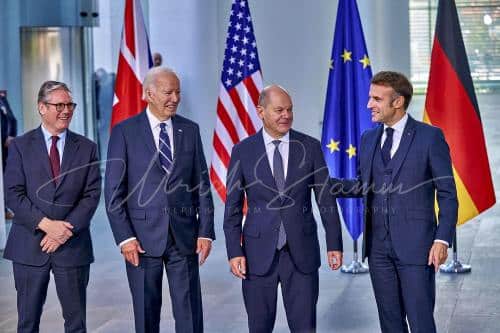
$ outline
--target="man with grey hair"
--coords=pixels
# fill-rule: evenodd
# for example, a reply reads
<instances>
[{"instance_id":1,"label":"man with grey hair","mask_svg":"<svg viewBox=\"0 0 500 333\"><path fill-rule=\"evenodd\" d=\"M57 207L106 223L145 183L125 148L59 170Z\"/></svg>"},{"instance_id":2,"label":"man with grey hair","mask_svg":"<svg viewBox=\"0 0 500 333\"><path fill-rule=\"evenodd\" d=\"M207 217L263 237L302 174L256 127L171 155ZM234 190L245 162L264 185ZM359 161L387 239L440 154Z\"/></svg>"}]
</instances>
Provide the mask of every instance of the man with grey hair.
<instances>
[{"instance_id":1,"label":"man with grey hair","mask_svg":"<svg viewBox=\"0 0 500 333\"><path fill-rule=\"evenodd\" d=\"M203 332L202 301L198 266L204 263L211 251L211 243L215 238L213 219L213 204L205 159L198 124L176 114L180 99L180 83L178 77L170 68L154 67L147 74L143 83L144 93L148 106L143 112L118 124L113 128L109 142L105 183L106 209L115 240L124 257L133 302L136 332L159 332L162 292L163 267L168 279L176 332Z\"/></svg>"},{"instance_id":2,"label":"man with grey hair","mask_svg":"<svg viewBox=\"0 0 500 333\"><path fill-rule=\"evenodd\" d=\"M40 319L52 270L57 292L62 308L65 332L86 332L86 289L89 278L89 265L94 261L89 225L100 198L101 182L96 144L84 137L68 130L76 105L66 84L55 81L47 81L41 85L38 96L38 111L41 117L41 126L14 139L10 145L5 175L6 202L15 215L4 253L5 258L13 261L13 270L17 294L18 324L18 332L38 332Z\"/></svg>"}]
</instances>

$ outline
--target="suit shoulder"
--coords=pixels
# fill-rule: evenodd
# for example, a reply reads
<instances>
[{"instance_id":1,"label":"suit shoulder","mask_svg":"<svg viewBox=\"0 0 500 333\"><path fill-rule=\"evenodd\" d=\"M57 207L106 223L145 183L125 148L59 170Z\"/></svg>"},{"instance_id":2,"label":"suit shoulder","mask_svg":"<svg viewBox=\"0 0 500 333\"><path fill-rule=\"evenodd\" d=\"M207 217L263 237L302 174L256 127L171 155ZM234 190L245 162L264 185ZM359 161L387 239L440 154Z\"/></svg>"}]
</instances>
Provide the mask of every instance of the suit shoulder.
<instances>
[{"instance_id":1,"label":"suit shoulder","mask_svg":"<svg viewBox=\"0 0 500 333\"><path fill-rule=\"evenodd\" d=\"M142 116L143 117L144 116L142 111L141 113L126 119L114 125L112 129L113 130L117 129L118 130L126 130L130 128L135 128L139 122Z\"/></svg>"},{"instance_id":2,"label":"suit shoulder","mask_svg":"<svg viewBox=\"0 0 500 333\"><path fill-rule=\"evenodd\" d=\"M376 136L379 126L381 126L383 125L380 125L376 126L372 127L374 128L370 128L364 131L361 136L362 138L365 137Z\"/></svg>"},{"instance_id":3,"label":"suit shoulder","mask_svg":"<svg viewBox=\"0 0 500 333\"><path fill-rule=\"evenodd\" d=\"M261 131L258 131L258 132L244 139L237 143L233 146L233 151L240 150L253 149L253 146L257 143L258 137L259 135L263 136L262 135Z\"/></svg>"},{"instance_id":4,"label":"suit shoulder","mask_svg":"<svg viewBox=\"0 0 500 333\"><path fill-rule=\"evenodd\" d=\"M175 121L180 125L188 127L191 127L197 130L199 130L199 125L195 122L185 117L179 115L175 115Z\"/></svg>"},{"instance_id":5,"label":"suit shoulder","mask_svg":"<svg viewBox=\"0 0 500 333\"><path fill-rule=\"evenodd\" d=\"M98 145L93 141L86 137L80 134L70 131L68 131L73 137L76 140L81 144L85 145L83 146L95 147Z\"/></svg>"},{"instance_id":6,"label":"suit shoulder","mask_svg":"<svg viewBox=\"0 0 500 333\"><path fill-rule=\"evenodd\" d=\"M29 141L37 135L38 135L38 128L35 128L21 135L14 138L13 141L17 144L19 145L20 144L22 145L29 142Z\"/></svg>"},{"instance_id":7,"label":"suit shoulder","mask_svg":"<svg viewBox=\"0 0 500 333\"><path fill-rule=\"evenodd\" d=\"M430 134L436 134L443 131L438 127L430 124L429 124L416 120L415 121L416 125L415 125L418 130L421 131L425 131L429 133Z\"/></svg>"},{"instance_id":8,"label":"suit shoulder","mask_svg":"<svg viewBox=\"0 0 500 333\"><path fill-rule=\"evenodd\" d=\"M290 130L290 140L297 140L302 142L305 144L313 145L317 145L319 146L321 145L320 141L316 138L302 132L301 132L294 130Z\"/></svg>"}]
</instances>

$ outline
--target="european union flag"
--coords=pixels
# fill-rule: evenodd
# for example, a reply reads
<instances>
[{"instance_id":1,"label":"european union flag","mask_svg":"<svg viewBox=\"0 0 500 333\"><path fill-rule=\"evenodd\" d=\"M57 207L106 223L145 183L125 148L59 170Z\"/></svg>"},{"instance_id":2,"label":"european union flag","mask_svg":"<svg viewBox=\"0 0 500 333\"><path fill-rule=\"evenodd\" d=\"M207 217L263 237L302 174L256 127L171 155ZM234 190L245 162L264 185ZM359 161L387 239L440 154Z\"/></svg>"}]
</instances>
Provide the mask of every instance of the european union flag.
<instances>
[{"instance_id":1,"label":"european union flag","mask_svg":"<svg viewBox=\"0 0 500 333\"><path fill-rule=\"evenodd\" d=\"M372 75L370 63L366 47L357 5L355 0L339 0L327 90L322 133L322 148L329 170L330 176L338 178L355 178L361 133L373 126L370 113L367 108L368 95L370 82ZM363 229L362 206L362 199L339 199L342 215L348 229L353 239L357 240Z\"/></svg>"}]
</instances>

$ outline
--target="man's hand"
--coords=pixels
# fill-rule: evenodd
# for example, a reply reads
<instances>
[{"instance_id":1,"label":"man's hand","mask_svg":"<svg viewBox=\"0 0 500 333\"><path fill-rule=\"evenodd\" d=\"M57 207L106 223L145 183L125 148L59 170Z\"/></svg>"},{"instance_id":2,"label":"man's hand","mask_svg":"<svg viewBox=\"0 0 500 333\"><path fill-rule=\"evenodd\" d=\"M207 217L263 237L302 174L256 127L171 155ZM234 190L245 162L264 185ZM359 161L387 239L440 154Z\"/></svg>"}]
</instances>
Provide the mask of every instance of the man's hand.
<instances>
[{"instance_id":1,"label":"man's hand","mask_svg":"<svg viewBox=\"0 0 500 333\"><path fill-rule=\"evenodd\" d=\"M42 246L42 251L47 253L49 254L55 252L61 245L59 242L51 238L47 235L45 235L40 244L41 248Z\"/></svg>"},{"instance_id":2,"label":"man's hand","mask_svg":"<svg viewBox=\"0 0 500 333\"><path fill-rule=\"evenodd\" d=\"M437 273L441 264L443 264L446 260L448 255L447 253L448 249L448 245L438 242L434 242L430 250L428 260L428 265L434 265L435 271Z\"/></svg>"},{"instance_id":3,"label":"man's hand","mask_svg":"<svg viewBox=\"0 0 500 333\"><path fill-rule=\"evenodd\" d=\"M45 217L38 224L39 229L45 232L49 237L58 242L62 245L71 237L73 236L72 230L73 226L68 222L55 220L51 220Z\"/></svg>"},{"instance_id":4,"label":"man's hand","mask_svg":"<svg viewBox=\"0 0 500 333\"><path fill-rule=\"evenodd\" d=\"M232 274L241 279L246 279L246 259L243 255L239 257L235 257L229 260L230 267Z\"/></svg>"},{"instance_id":5,"label":"man's hand","mask_svg":"<svg viewBox=\"0 0 500 333\"><path fill-rule=\"evenodd\" d=\"M213 242L207 239L198 238L197 241L197 247L196 251L199 255L199 265L201 266L205 262L209 255L211 251L212 243Z\"/></svg>"},{"instance_id":6,"label":"man's hand","mask_svg":"<svg viewBox=\"0 0 500 333\"><path fill-rule=\"evenodd\" d=\"M328 263L330 267L332 270L336 270L340 268L342 265L343 257L343 253L340 251L328 251L327 254L328 259Z\"/></svg>"},{"instance_id":7,"label":"man's hand","mask_svg":"<svg viewBox=\"0 0 500 333\"><path fill-rule=\"evenodd\" d=\"M140 243L135 239L129 241L121 246L121 251L126 261L137 267L139 264L139 253L143 254L145 252L140 245Z\"/></svg>"}]
</instances>

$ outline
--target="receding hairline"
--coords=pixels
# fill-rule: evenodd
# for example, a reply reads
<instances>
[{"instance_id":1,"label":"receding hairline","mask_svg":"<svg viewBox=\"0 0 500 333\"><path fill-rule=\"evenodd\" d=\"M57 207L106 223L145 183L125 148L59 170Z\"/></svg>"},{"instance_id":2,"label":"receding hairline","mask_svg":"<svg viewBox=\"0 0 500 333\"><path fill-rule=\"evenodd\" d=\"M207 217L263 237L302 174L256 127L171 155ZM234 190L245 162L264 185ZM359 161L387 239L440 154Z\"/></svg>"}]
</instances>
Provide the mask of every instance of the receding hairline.
<instances>
[{"instance_id":1,"label":"receding hairline","mask_svg":"<svg viewBox=\"0 0 500 333\"><path fill-rule=\"evenodd\" d=\"M269 95L272 91L278 90L283 92L291 99L290 93L283 87L277 84L272 84L263 88L259 96L258 103L258 105L265 107L267 103Z\"/></svg>"}]
</instances>

